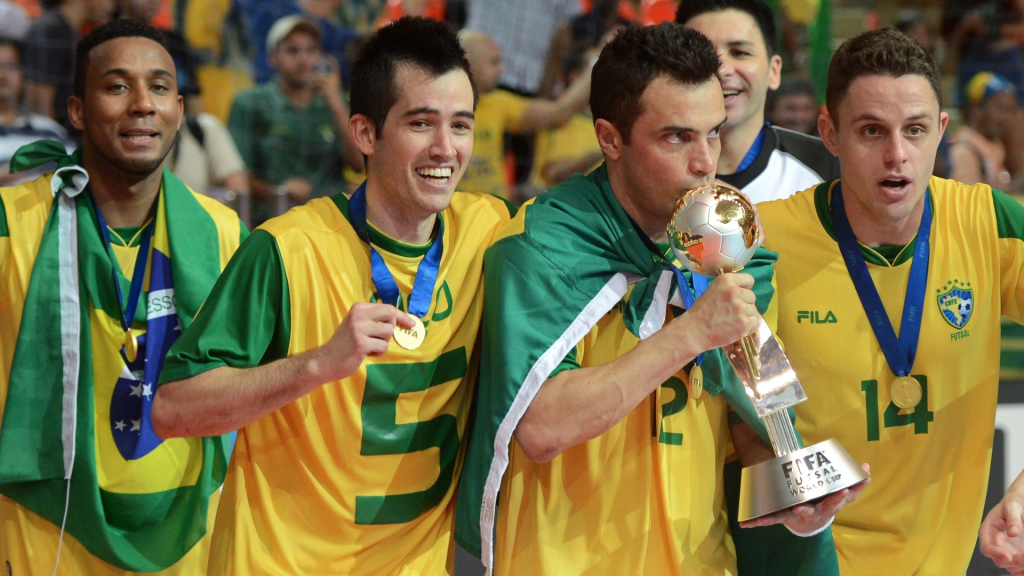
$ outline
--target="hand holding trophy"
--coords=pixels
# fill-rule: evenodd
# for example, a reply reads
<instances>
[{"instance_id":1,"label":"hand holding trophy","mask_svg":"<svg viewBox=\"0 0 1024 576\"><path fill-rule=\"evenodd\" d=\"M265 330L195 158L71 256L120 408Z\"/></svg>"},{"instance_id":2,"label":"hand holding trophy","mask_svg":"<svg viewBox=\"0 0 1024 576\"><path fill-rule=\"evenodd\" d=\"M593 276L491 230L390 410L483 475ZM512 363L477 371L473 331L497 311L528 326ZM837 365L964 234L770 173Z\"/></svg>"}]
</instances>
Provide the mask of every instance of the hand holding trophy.
<instances>
[{"instance_id":1,"label":"hand holding trophy","mask_svg":"<svg viewBox=\"0 0 1024 576\"><path fill-rule=\"evenodd\" d=\"M758 416L763 419L776 457L745 468L742 472L738 520L744 522L827 496L864 481L869 477L834 438L805 448L801 446L786 409L808 399L780 344L762 317L758 329L724 350ZM668 227L669 242L676 257L683 266L695 274L710 276L741 270L763 241L760 223L755 210L748 198L735 188L718 181L689 191L680 199Z\"/></svg>"}]
</instances>

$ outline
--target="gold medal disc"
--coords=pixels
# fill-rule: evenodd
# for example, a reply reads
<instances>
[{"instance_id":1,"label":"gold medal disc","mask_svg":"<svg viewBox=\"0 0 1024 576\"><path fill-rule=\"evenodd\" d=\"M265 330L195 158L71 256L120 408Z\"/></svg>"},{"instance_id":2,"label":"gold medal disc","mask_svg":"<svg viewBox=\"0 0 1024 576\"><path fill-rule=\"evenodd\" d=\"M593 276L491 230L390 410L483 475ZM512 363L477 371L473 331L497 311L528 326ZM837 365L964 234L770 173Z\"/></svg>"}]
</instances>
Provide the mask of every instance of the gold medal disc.
<instances>
[{"instance_id":1,"label":"gold medal disc","mask_svg":"<svg viewBox=\"0 0 1024 576\"><path fill-rule=\"evenodd\" d=\"M890 392L892 401L901 409L908 409L916 407L922 398L922 388L919 382L914 378L910 376L903 376L896 379L891 386Z\"/></svg>"},{"instance_id":2,"label":"gold medal disc","mask_svg":"<svg viewBox=\"0 0 1024 576\"><path fill-rule=\"evenodd\" d=\"M136 337L130 329L125 333L124 344L125 356L129 363L133 362L136 360L138 353L138 342Z\"/></svg>"},{"instance_id":3,"label":"gold medal disc","mask_svg":"<svg viewBox=\"0 0 1024 576\"><path fill-rule=\"evenodd\" d=\"M701 367L698 365L694 365L689 372L689 377L691 388L691 394L693 399L697 399L701 396L703 389L703 376Z\"/></svg>"},{"instance_id":4,"label":"gold medal disc","mask_svg":"<svg viewBox=\"0 0 1024 576\"><path fill-rule=\"evenodd\" d=\"M393 335L394 340L402 347L408 350L415 350L422 344L425 338L425 328L420 318L413 316L416 325L410 329L405 328L396 325Z\"/></svg>"}]
</instances>

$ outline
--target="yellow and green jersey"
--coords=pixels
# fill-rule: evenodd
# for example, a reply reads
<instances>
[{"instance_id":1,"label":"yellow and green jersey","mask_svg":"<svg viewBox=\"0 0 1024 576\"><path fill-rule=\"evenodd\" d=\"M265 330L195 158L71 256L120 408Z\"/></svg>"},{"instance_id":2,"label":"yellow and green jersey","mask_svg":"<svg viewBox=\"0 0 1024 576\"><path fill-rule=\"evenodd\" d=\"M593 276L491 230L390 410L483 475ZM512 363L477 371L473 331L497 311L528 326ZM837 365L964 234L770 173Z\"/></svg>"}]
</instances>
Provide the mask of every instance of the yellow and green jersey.
<instances>
[{"instance_id":1,"label":"yellow and green jersey","mask_svg":"<svg viewBox=\"0 0 1024 576\"><path fill-rule=\"evenodd\" d=\"M918 349L911 374L922 384L923 400L914 408L902 410L891 401L890 389L895 379L885 360L836 243L829 206L831 184L825 183L787 199L758 205L767 238L765 246L779 253L777 265L778 334L809 398L797 407L797 428L807 445L836 437L857 461L871 464L872 485L836 517L833 530L843 576L890 574L964 574L974 548L987 488L998 386L1001 313L1021 321L1024 287L1021 281L1024 253L1024 207L986 185L969 186L933 177L928 188L934 207L926 297ZM899 334L914 242L904 247L860 248L891 323Z\"/></svg>"},{"instance_id":2,"label":"yellow and green jersey","mask_svg":"<svg viewBox=\"0 0 1024 576\"><path fill-rule=\"evenodd\" d=\"M481 319L483 254L495 232L510 219L510 210L500 198L456 192L449 207L440 213L443 253L432 302L424 319L426 339L417 350L405 350L393 342L384 356L367 358L357 372L342 380L331 382L240 430L213 536L208 574L440 574L452 572L454 493L464 454L462 445L472 393L466 385ZM190 329L168 355L163 381L186 378L220 366L249 367L312 350L329 341L355 303L376 301L368 247L348 222L348 200L340 195L313 201L265 224L241 247ZM419 264L430 246L407 246L370 227L370 238L404 294L397 307L404 309Z\"/></svg>"},{"instance_id":3,"label":"yellow and green jersey","mask_svg":"<svg viewBox=\"0 0 1024 576\"><path fill-rule=\"evenodd\" d=\"M597 438L569 448L548 463L533 463L513 439L508 468L502 480L496 527L495 574L568 575L574 574L737 575L736 560L724 501L723 468L728 445L727 402L724 396L692 398L687 385L687 375L682 371L661 385L652 397L638 405L628 416ZM640 341L623 323L623 306L617 306L604 315L555 371L604 365L632 350Z\"/></svg>"},{"instance_id":4,"label":"yellow and green jersey","mask_svg":"<svg viewBox=\"0 0 1024 576\"><path fill-rule=\"evenodd\" d=\"M153 493L173 496L178 488L195 486L200 479L204 453L201 438L161 440L148 451L129 451L123 438L140 436L143 421L127 416L132 400L151 403L154 390L131 372L120 353L125 337L118 312L93 300L105 285L112 285L111 265L105 255L93 255L99 262L82 262L81 294L88 317L83 349L92 380L82 388L88 390L93 426L78 442L90 450L91 469L84 464L76 465L74 474L83 479L95 474L96 487L105 496L107 521L129 532L131 523L143 520L129 507L142 506ZM11 371L20 330L31 329L21 321L32 312L25 310L34 264L53 196L49 174L17 187L0 190L0 327L0 417L7 403ZM69 530L60 538L62 526L8 497L0 495L0 562L6 562L10 574L52 574L60 546L60 574L120 575L130 573L93 555ZM183 222L180 213L165 217L165 192L161 191L156 218L141 228L110 228L111 247L117 264L114 272L127 296L144 228L155 227L152 256L148 260L139 304L132 322L132 331L141 338L147 331L147 308L162 305L165 296L172 312L175 290L186 291L181 277L171 289L160 288L160 295L150 292L150 277L156 261L167 265L167 256L174 257L165 219ZM234 212L212 200L187 190L179 181L174 192L194 198L191 210L208 219L214 245L210 249L214 269L220 272L247 233ZM219 495L215 490L209 499L209 515L198 520L209 530L178 562L158 573L170 575L202 574L206 567L214 516ZM86 236L100 236L94 221L79 219L79 239L84 245ZM72 495L69 514L86 513L75 509L84 498ZM59 335L53 336L54 346L60 347ZM81 257L90 259L90 253L80 250ZM182 205L181 198L166 205ZM97 269L95 276L84 270ZM191 254L194 259L208 255ZM78 202L86 202L84 193Z\"/></svg>"},{"instance_id":5,"label":"yellow and green jersey","mask_svg":"<svg viewBox=\"0 0 1024 576\"><path fill-rule=\"evenodd\" d=\"M535 138L534 165L532 178L533 186L543 190L560 183L547 180L544 176L544 171L548 164L561 161L573 160L601 151L594 129L593 119L589 114L577 113L566 124L545 130ZM588 172L600 165L600 160L583 172Z\"/></svg>"},{"instance_id":6,"label":"yellow and green jersey","mask_svg":"<svg viewBox=\"0 0 1024 576\"><path fill-rule=\"evenodd\" d=\"M518 133L521 119L530 102L529 98L522 97L505 90L498 89L481 95L474 116L474 138L473 155L459 184L459 189L466 192L485 193L504 198L508 198L508 186L506 182L504 137L505 133Z\"/></svg>"}]
</instances>

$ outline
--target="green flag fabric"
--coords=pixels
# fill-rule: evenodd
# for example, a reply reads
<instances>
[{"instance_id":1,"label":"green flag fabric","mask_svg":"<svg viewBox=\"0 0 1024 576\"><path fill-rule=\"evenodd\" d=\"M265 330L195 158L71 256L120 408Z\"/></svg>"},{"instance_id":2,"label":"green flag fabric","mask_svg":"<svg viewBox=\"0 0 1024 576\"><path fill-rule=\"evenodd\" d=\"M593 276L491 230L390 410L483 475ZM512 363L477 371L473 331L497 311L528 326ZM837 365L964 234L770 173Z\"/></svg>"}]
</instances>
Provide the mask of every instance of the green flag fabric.
<instances>
[{"instance_id":1,"label":"green flag fabric","mask_svg":"<svg viewBox=\"0 0 1024 576\"><path fill-rule=\"evenodd\" d=\"M622 304L625 327L642 340L661 329L675 282L669 263L650 251L612 192L604 165L587 176L577 175L528 204L485 255L485 294L482 331L482 353L475 421L459 491L456 519L456 541L491 567L500 483L509 461L509 448L516 425L549 375L612 307L620 304L632 284L632 295ZM839 572L830 530L805 540L792 535L782 527L752 529L737 541L738 546L757 541L751 556L738 549L739 565L752 567L746 574L827 576ZM721 349L707 352L702 365L706 392L714 396L723 394L735 411L765 439L768 435ZM771 302L774 253L760 248L743 271L754 276L757 305L762 314ZM768 551L785 564L766 566ZM762 545L770 535L771 547Z\"/></svg>"},{"instance_id":2,"label":"green flag fabric","mask_svg":"<svg viewBox=\"0 0 1024 576\"><path fill-rule=\"evenodd\" d=\"M202 438L201 468L193 484L153 493L116 493L100 489L97 477L95 429L108 423L95 423L90 307L117 318L122 314L112 279L111 266L93 202L79 187L71 198L62 198L64 185L56 174L50 184L56 195L40 237L39 246L29 282L8 385L3 421L0 427L0 493L57 525L65 527L94 556L125 570L147 572L163 570L176 562L205 535L208 500L223 482L228 459L229 437ZM156 319L167 324L166 334L187 328L221 272L221 259L217 223L179 179L165 169L154 234L150 290L162 289L177 306L177 314ZM67 269L67 254L61 254L58 228L62 220L58 200L66 202L77 221L75 261L79 296L77 313L79 364L74 377L78 392L68 397L67 356L60 337L76 319L67 315L68 277L61 276ZM71 162L46 155L47 149L36 148L29 163L57 160L59 165L77 169L78 155ZM150 320L147 335L151 346L156 346L155 322ZM155 446L163 441L153 435L147 439L144 425L140 441ZM121 277L123 294L129 291Z\"/></svg>"}]
</instances>

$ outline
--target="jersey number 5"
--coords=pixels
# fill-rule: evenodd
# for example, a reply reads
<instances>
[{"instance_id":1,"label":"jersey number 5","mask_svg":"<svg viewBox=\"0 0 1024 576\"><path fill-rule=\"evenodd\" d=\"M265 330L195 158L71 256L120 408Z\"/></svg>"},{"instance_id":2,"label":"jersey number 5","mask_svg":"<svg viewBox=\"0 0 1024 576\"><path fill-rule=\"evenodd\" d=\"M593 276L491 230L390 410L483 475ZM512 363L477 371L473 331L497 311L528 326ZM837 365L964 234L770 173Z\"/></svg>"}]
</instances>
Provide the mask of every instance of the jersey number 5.
<instances>
[{"instance_id":1,"label":"jersey number 5","mask_svg":"<svg viewBox=\"0 0 1024 576\"><path fill-rule=\"evenodd\" d=\"M890 401L884 413L884 427L889 428L913 424L915 434L928 434L928 424L933 421L933 412L928 409L928 390L927 377L922 375L912 375L922 386L922 398L910 414L900 414L900 409L894 402ZM878 441L880 437L878 400L878 380L864 380L862 384L862 390L865 394L867 423L867 441Z\"/></svg>"},{"instance_id":2,"label":"jersey number 5","mask_svg":"<svg viewBox=\"0 0 1024 576\"><path fill-rule=\"evenodd\" d=\"M461 347L443 354L432 362L416 363L372 364L368 366L364 397L361 408L363 435L360 453L364 456L406 454L434 448L439 448L439 471L436 481L426 490L412 493L383 495L356 495L355 524L394 524L412 521L441 502L452 483L459 444L456 416L442 413L428 421L398 424L396 418L398 398L401 394L422 391L463 377L467 370L466 349Z\"/></svg>"}]
</instances>

